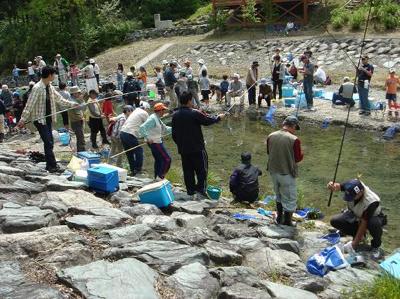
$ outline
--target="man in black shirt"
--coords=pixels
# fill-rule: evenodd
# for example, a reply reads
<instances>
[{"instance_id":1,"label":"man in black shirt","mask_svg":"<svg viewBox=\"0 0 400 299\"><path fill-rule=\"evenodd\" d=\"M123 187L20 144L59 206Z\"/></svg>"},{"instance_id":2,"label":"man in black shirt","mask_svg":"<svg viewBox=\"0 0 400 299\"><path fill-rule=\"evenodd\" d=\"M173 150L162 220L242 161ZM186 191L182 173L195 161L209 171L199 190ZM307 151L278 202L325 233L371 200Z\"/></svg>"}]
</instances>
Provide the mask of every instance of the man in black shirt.
<instances>
[{"instance_id":1,"label":"man in black shirt","mask_svg":"<svg viewBox=\"0 0 400 299\"><path fill-rule=\"evenodd\" d=\"M178 151L181 156L184 179L188 195L192 196L196 194L196 192L201 196L207 197L206 193L207 183L208 159L201 127L203 125L208 126L218 122L224 118L225 114L220 114L216 117L209 116L198 110L192 108L192 93L184 91L180 96L179 100L181 105L177 111L173 114L172 121L172 137L178 148ZM197 176L197 184L195 181L195 176Z\"/></svg>"},{"instance_id":2,"label":"man in black shirt","mask_svg":"<svg viewBox=\"0 0 400 299\"><path fill-rule=\"evenodd\" d=\"M371 242L372 252L372 257L376 259L380 258L382 253L380 249L383 229L382 228L386 223L386 216L383 215L379 196L371 190L371 189L358 179L354 179L341 183L337 183L329 182L327 188L333 191L340 191L344 192L344 199L348 205L348 209L343 213L336 215L331 218L331 225L340 231L344 235L349 235L353 236L353 240L344 245L344 252L347 253L353 252L363 238L368 230L373 238Z\"/></svg>"},{"instance_id":3,"label":"man in black shirt","mask_svg":"<svg viewBox=\"0 0 400 299\"><path fill-rule=\"evenodd\" d=\"M368 98L369 88L371 79L374 71L374 67L370 64L368 62L368 56L363 56L362 58L361 65L357 70L358 83L358 87L360 102L360 110L359 114L369 116L370 114L370 104Z\"/></svg>"}]
</instances>

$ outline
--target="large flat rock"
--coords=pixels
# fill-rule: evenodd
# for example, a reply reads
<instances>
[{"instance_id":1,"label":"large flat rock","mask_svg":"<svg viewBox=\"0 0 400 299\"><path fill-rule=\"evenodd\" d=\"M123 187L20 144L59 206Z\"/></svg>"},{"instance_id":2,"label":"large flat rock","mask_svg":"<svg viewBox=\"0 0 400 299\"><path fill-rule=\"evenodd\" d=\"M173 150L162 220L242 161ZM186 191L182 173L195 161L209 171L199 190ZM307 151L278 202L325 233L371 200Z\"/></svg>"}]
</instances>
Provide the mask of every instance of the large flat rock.
<instances>
[{"instance_id":1,"label":"large flat rock","mask_svg":"<svg viewBox=\"0 0 400 299\"><path fill-rule=\"evenodd\" d=\"M114 247L117 247L123 245L140 241L149 240L156 240L160 239L160 235L152 229L147 225L143 224L134 224L136 225L131 225L123 227L112 229L106 230L101 233L100 241L108 244Z\"/></svg>"},{"instance_id":2,"label":"large flat rock","mask_svg":"<svg viewBox=\"0 0 400 299\"><path fill-rule=\"evenodd\" d=\"M262 242L257 238L253 237L243 237L241 238L233 239L229 240L229 243L238 247L240 253L245 253L249 251L258 250L264 246Z\"/></svg>"},{"instance_id":3,"label":"large flat rock","mask_svg":"<svg viewBox=\"0 0 400 299\"><path fill-rule=\"evenodd\" d=\"M0 173L8 175L18 176L20 177L25 175L25 171L22 170L14 167L8 166L6 166L0 165Z\"/></svg>"},{"instance_id":4,"label":"large flat rock","mask_svg":"<svg viewBox=\"0 0 400 299\"><path fill-rule=\"evenodd\" d=\"M45 209L50 209L61 215L76 210L83 210L87 208L113 208L112 204L102 199L97 197L90 193L82 190L66 190L68 191L60 192L50 191L41 193L33 196L29 204L38 206Z\"/></svg>"},{"instance_id":5,"label":"large flat rock","mask_svg":"<svg viewBox=\"0 0 400 299\"><path fill-rule=\"evenodd\" d=\"M230 286L235 284L240 283L246 284L250 286L256 286L259 280L257 273L253 268L241 266L233 266L229 267L219 267L210 269L210 273L220 281L221 286ZM258 286L263 286L263 284L258 284Z\"/></svg>"},{"instance_id":6,"label":"large flat rock","mask_svg":"<svg viewBox=\"0 0 400 299\"><path fill-rule=\"evenodd\" d=\"M159 297L155 289L155 284L158 274L144 263L132 258L128 258L113 262L101 260L82 266L78 266L62 270L58 274L59 279L81 293L85 298L92 299L158 299Z\"/></svg>"},{"instance_id":7,"label":"large flat rock","mask_svg":"<svg viewBox=\"0 0 400 299\"><path fill-rule=\"evenodd\" d=\"M193 228L189 228L173 231L166 232L161 235L163 240L171 241L183 244L192 245L199 245L204 243L209 240L220 241L224 240L213 231L205 227L195 227Z\"/></svg>"},{"instance_id":8,"label":"large flat rock","mask_svg":"<svg viewBox=\"0 0 400 299\"><path fill-rule=\"evenodd\" d=\"M276 250L266 247L261 248L261 249L247 253L242 265L254 268L257 272L271 272L286 273L295 272L305 268L304 264L301 261L300 257L295 253L284 250Z\"/></svg>"},{"instance_id":9,"label":"large flat rock","mask_svg":"<svg viewBox=\"0 0 400 299\"><path fill-rule=\"evenodd\" d=\"M162 215L144 215L136 218L136 223L141 224L145 224L149 226L153 229L160 231L165 231L174 230L178 229L178 227L175 219L168 216Z\"/></svg>"},{"instance_id":10,"label":"large flat rock","mask_svg":"<svg viewBox=\"0 0 400 299\"><path fill-rule=\"evenodd\" d=\"M204 227L206 226L207 218L203 215L194 215L182 212L173 212L171 216L174 220L175 219L178 225L185 228Z\"/></svg>"},{"instance_id":11,"label":"large flat rock","mask_svg":"<svg viewBox=\"0 0 400 299\"><path fill-rule=\"evenodd\" d=\"M174 211L185 212L191 214L204 214L206 209L212 208L216 206L218 203L218 201L211 201L207 200L201 201L189 201L175 200L173 204L173 209Z\"/></svg>"},{"instance_id":12,"label":"large flat rock","mask_svg":"<svg viewBox=\"0 0 400 299\"><path fill-rule=\"evenodd\" d=\"M150 204L136 204L135 206L131 207L125 207L121 208L121 210L133 217L135 218L139 216L146 215L163 215L161 211L157 206Z\"/></svg>"},{"instance_id":13,"label":"large flat rock","mask_svg":"<svg viewBox=\"0 0 400 299\"><path fill-rule=\"evenodd\" d=\"M198 262L204 265L209 265L209 257L205 249L193 247L169 241L159 241L147 240L125 245L125 246L117 248L112 248L105 251L104 257L109 258L117 258L134 257L144 262L150 266L164 273L170 274L182 266L188 264Z\"/></svg>"},{"instance_id":14,"label":"large flat rock","mask_svg":"<svg viewBox=\"0 0 400 299\"><path fill-rule=\"evenodd\" d=\"M125 221L131 219L131 217L125 213L117 209L109 208L96 208L91 210L90 214L84 214L76 215L69 217L65 218L65 223L70 227L80 229L93 229L97 230L113 228L120 225Z\"/></svg>"},{"instance_id":15,"label":"large flat rock","mask_svg":"<svg viewBox=\"0 0 400 299\"><path fill-rule=\"evenodd\" d=\"M259 289L242 283L238 283L233 285L225 287L222 288L218 296L218 299L267 299L272 298L269 294L267 290Z\"/></svg>"},{"instance_id":16,"label":"large flat rock","mask_svg":"<svg viewBox=\"0 0 400 299\"><path fill-rule=\"evenodd\" d=\"M0 211L0 228L2 232L7 233L11 233L32 231L40 228L57 224L58 222L56 215L53 211L46 209L42 210L37 207L24 207L20 205L13 203L5 203Z\"/></svg>"},{"instance_id":17,"label":"large flat rock","mask_svg":"<svg viewBox=\"0 0 400 299\"><path fill-rule=\"evenodd\" d=\"M15 261L0 261L0 298L7 299L24 299L29 298L52 299L61 299L65 298L59 291L43 284L34 283L29 281L25 276L22 271L19 263Z\"/></svg>"},{"instance_id":18,"label":"large flat rock","mask_svg":"<svg viewBox=\"0 0 400 299\"><path fill-rule=\"evenodd\" d=\"M43 185L36 183L31 182L21 179L17 179L11 183L5 184L0 184L0 193L11 192L16 192L30 194L34 194L39 193L44 191L46 187Z\"/></svg>"},{"instance_id":19,"label":"large flat rock","mask_svg":"<svg viewBox=\"0 0 400 299\"><path fill-rule=\"evenodd\" d=\"M318 299L318 297L314 294L308 291L303 290L284 285L266 281L265 284L273 298L297 299Z\"/></svg>"},{"instance_id":20,"label":"large flat rock","mask_svg":"<svg viewBox=\"0 0 400 299\"><path fill-rule=\"evenodd\" d=\"M296 228L282 225L278 225L272 224L273 225L264 226L257 228L257 230L260 234L261 235L265 237L278 239L283 238L293 239L295 237L296 233Z\"/></svg>"},{"instance_id":21,"label":"large flat rock","mask_svg":"<svg viewBox=\"0 0 400 299\"><path fill-rule=\"evenodd\" d=\"M64 267L87 263L91 261L93 257L93 253L90 247L84 245L85 241L82 237L75 232L71 231L67 226L53 226L44 228L31 232L8 234L0 234L0 256L7 258L21 258L26 257L38 259L43 263L58 269Z\"/></svg>"},{"instance_id":22,"label":"large flat rock","mask_svg":"<svg viewBox=\"0 0 400 299\"><path fill-rule=\"evenodd\" d=\"M220 265L241 265L243 258L243 256L237 252L239 249L237 246L226 243L219 242L213 241L208 241L202 246L206 249L210 256L210 258L215 264Z\"/></svg>"},{"instance_id":23,"label":"large flat rock","mask_svg":"<svg viewBox=\"0 0 400 299\"><path fill-rule=\"evenodd\" d=\"M214 231L220 235L227 239L235 239L241 237L257 237L257 231L243 224L219 224L214 227Z\"/></svg>"},{"instance_id":24,"label":"large flat rock","mask_svg":"<svg viewBox=\"0 0 400 299\"><path fill-rule=\"evenodd\" d=\"M177 270L174 274L167 279L167 284L176 290L178 294L182 295L182 298L215 298L218 293L220 287L217 279L210 275L210 274L205 266L199 263L191 263L193 264L186 265Z\"/></svg>"}]
</instances>

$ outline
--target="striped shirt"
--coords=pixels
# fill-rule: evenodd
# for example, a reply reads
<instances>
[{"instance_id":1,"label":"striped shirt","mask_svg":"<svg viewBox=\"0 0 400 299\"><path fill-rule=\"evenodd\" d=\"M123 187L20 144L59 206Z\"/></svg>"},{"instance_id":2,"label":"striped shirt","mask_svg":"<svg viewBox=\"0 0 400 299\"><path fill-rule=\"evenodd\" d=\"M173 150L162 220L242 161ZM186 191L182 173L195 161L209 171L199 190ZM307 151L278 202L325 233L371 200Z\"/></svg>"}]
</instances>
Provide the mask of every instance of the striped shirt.
<instances>
[{"instance_id":1,"label":"striped shirt","mask_svg":"<svg viewBox=\"0 0 400 299\"><path fill-rule=\"evenodd\" d=\"M33 87L29 97L25 108L22 114L21 119L26 122L27 120L33 121L37 121L42 124L46 124L45 118L46 114L46 86L41 79ZM53 123L56 123L56 104L68 107L72 107L76 106L76 103L67 100L62 97L55 89L50 83L49 88L50 102L52 118Z\"/></svg>"}]
</instances>

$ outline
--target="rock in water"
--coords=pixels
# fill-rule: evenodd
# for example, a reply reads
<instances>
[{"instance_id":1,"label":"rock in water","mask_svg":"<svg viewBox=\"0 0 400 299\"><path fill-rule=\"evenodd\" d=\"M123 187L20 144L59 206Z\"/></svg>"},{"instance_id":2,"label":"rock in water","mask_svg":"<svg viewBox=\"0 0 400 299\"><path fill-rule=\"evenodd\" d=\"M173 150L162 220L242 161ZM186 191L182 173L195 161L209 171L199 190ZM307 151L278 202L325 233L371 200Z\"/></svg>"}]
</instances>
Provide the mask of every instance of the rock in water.
<instances>
[{"instance_id":1,"label":"rock in water","mask_svg":"<svg viewBox=\"0 0 400 299\"><path fill-rule=\"evenodd\" d=\"M215 298L218 293L219 288L219 284L218 280L211 276L206 267L199 263L191 263L193 264L186 265L177 270L174 275L170 276L167 280L167 284L173 288L179 291L183 296L183 298Z\"/></svg>"},{"instance_id":2,"label":"rock in water","mask_svg":"<svg viewBox=\"0 0 400 299\"><path fill-rule=\"evenodd\" d=\"M82 293L85 298L92 299L114 299L118 298L135 299L158 299L159 297L154 287L158 274L144 263L132 258L128 258L114 262L110 262L102 260L98 261L82 266L77 266L60 271L58 274L59 279L72 287Z\"/></svg>"}]
</instances>

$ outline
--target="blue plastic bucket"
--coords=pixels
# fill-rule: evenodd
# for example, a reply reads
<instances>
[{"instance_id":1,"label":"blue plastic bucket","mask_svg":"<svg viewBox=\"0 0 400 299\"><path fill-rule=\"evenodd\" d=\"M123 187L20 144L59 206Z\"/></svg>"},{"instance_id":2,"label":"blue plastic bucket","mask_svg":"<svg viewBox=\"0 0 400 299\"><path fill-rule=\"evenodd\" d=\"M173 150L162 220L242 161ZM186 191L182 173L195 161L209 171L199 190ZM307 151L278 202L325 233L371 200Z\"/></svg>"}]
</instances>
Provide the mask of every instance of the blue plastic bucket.
<instances>
[{"instance_id":1,"label":"blue plastic bucket","mask_svg":"<svg viewBox=\"0 0 400 299\"><path fill-rule=\"evenodd\" d=\"M65 146L69 145L70 141L70 134L67 132L63 133L59 133L59 138L61 145Z\"/></svg>"},{"instance_id":2,"label":"blue plastic bucket","mask_svg":"<svg viewBox=\"0 0 400 299\"><path fill-rule=\"evenodd\" d=\"M222 189L218 187L209 185L207 188L207 193L210 199L217 200L220 198L222 191Z\"/></svg>"}]
</instances>

